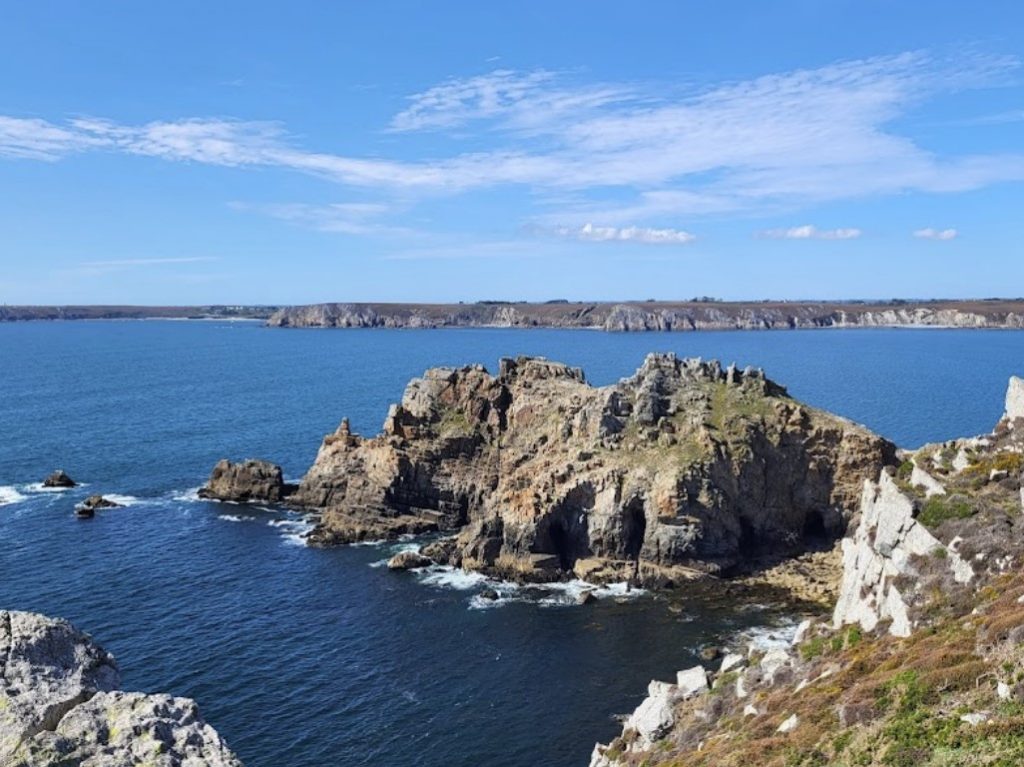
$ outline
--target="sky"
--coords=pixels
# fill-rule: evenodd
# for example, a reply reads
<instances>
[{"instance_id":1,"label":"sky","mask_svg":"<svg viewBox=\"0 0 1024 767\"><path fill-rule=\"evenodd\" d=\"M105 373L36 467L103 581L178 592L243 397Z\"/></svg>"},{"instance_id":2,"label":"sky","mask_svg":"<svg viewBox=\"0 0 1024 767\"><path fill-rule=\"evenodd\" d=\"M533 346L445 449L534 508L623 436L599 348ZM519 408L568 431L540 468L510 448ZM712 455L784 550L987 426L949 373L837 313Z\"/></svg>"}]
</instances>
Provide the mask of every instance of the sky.
<instances>
[{"instance_id":1,"label":"sky","mask_svg":"<svg viewBox=\"0 0 1024 767\"><path fill-rule=\"evenodd\" d=\"M178 0L174 3L33 1L0 7L0 303L289 304L329 301L632 300L712 296L728 300L1024 296L1024 4L1016 0L812 0L622 1L592 0L289 2Z\"/></svg>"}]
</instances>

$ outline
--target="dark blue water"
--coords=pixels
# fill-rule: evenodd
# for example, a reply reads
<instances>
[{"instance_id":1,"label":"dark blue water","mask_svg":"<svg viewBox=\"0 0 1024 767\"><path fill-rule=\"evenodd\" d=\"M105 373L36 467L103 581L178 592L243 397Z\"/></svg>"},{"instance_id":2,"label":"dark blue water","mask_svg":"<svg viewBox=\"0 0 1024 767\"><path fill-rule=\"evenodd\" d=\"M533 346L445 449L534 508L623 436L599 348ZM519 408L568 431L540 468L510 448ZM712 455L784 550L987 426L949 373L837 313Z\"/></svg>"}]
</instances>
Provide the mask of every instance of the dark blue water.
<instances>
[{"instance_id":1,"label":"dark blue water","mask_svg":"<svg viewBox=\"0 0 1024 767\"><path fill-rule=\"evenodd\" d=\"M280 331L249 324L142 322L0 325L0 503L0 607L33 610L69 618L96 636L121 659L126 687L191 696L250 767L322 767L334 765L565 766L585 764L593 741L608 739L619 729L609 716L635 707L648 681L693 663L693 649L770 616L696 595L678 605L654 597L621 603L609 597L591 608L551 606L526 599L488 610L470 609L473 590L458 590L370 566L388 553L372 546L316 551L295 544L301 521L283 512L197 502L189 495L220 456L271 458L295 478L311 463L320 440L346 414L358 431L375 432L408 379L432 365L483 362L493 368L500 356L537 353L584 367L591 381L602 384L632 373L648 351L669 351L758 365L802 399L856 419L907 446L988 430L999 416L1007 376L1024 371L1024 332L859 330L853 331L615 335L582 331ZM74 501L91 492L117 493L133 504L84 523L70 516ZM58 466L89 486L64 494L38 492L32 485Z\"/></svg>"}]
</instances>

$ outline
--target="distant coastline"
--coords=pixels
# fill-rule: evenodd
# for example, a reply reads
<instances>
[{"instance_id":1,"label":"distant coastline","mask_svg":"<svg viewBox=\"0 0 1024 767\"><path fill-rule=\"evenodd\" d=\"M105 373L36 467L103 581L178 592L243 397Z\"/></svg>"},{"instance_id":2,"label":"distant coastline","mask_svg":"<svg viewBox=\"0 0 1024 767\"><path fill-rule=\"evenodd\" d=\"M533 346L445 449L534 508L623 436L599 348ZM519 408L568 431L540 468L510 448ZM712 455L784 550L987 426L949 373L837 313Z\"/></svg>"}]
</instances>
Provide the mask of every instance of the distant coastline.
<instances>
[{"instance_id":1,"label":"distant coastline","mask_svg":"<svg viewBox=\"0 0 1024 767\"><path fill-rule=\"evenodd\" d=\"M586 302L553 301L541 303L490 301L451 304L327 303L296 306L238 305L176 306L85 305L79 306L0 306L0 321L151 319L188 320L256 320L275 328L448 328L475 327L584 329L618 332L729 330L763 330L868 327L1024 329L1024 299L843 301L779 301L727 302L705 299L688 301Z\"/></svg>"}]
</instances>

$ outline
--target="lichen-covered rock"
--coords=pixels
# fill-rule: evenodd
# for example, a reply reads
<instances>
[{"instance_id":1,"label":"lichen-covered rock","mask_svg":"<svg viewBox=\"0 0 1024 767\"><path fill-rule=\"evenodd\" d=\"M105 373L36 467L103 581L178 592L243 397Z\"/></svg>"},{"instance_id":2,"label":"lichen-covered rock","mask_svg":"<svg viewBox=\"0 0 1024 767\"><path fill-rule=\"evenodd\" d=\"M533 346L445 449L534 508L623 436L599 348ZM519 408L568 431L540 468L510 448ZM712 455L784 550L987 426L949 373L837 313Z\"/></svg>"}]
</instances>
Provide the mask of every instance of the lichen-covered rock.
<instances>
[{"instance_id":1,"label":"lichen-covered rock","mask_svg":"<svg viewBox=\"0 0 1024 767\"><path fill-rule=\"evenodd\" d=\"M956 581L964 584L973 577L972 568L955 551L946 547L916 520L913 501L900 490L888 473L883 472L877 482L866 481L860 508L860 522L853 536L842 540L844 570L840 593L832 618L836 627L849 623L856 623L866 630L873 630L881 620L891 620L889 632L897 636L908 636L912 628L908 607L896 581L899 576L914 573L913 557L930 555L937 550L942 550Z\"/></svg>"},{"instance_id":2,"label":"lichen-covered rock","mask_svg":"<svg viewBox=\"0 0 1024 767\"><path fill-rule=\"evenodd\" d=\"M382 434L369 440L352 434L346 425L325 439L315 462L290 501L323 511L309 542L322 545L436 530L458 532L448 549L448 563L522 580L552 580L572 574L594 580L630 580L647 585L667 585L700 573L727 571L751 552L798 554L809 537L840 537L859 497L861 483L895 461L895 447L858 425L798 403L756 369L741 370L672 355L650 355L635 375L609 387L591 387L578 369L539 358L505 359L495 377L479 366L431 370L408 385L401 404L391 407Z\"/></svg>"},{"instance_id":3,"label":"lichen-covered rock","mask_svg":"<svg viewBox=\"0 0 1024 767\"><path fill-rule=\"evenodd\" d=\"M242 767L214 730L202 720L193 700L116 691L120 681L115 659L69 623L26 612L0 611L0 766L11 767L132 767L143 764L155 767Z\"/></svg>"},{"instance_id":4,"label":"lichen-covered rock","mask_svg":"<svg viewBox=\"0 0 1024 767\"><path fill-rule=\"evenodd\" d=\"M278 502L282 501L294 490L293 486L287 485L284 481L281 467L266 461L250 459L235 463L225 459L218 462L212 472L207 485L199 490L199 497L216 500L243 502L255 501Z\"/></svg>"}]
</instances>

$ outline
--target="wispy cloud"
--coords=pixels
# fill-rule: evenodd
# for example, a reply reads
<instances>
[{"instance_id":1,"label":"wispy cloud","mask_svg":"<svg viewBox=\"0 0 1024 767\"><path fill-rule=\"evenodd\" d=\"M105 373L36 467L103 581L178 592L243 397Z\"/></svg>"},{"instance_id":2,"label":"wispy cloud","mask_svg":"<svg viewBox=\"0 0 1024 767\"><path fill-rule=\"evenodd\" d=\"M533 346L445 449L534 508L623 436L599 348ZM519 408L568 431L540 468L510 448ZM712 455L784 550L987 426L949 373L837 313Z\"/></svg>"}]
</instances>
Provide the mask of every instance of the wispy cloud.
<instances>
[{"instance_id":1,"label":"wispy cloud","mask_svg":"<svg viewBox=\"0 0 1024 767\"><path fill-rule=\"evenodd\" d=\"M680 229L664 228L654 228L633 226L625 227L598 226L588 223L580 227L557 227L553 230L556 235L586 242L634 242L648 244L686 244L695 240L696 236L689 232Z\"/></svg>"},{"instance_id":2,"label":"wispy cloud","mask_svg":"<svg viewBox=\"0 0 1024 767\"><path fill-rule=\"evenodd\" d=\"M540 70L525 72L502 69L473 77L449 80L414 95L387 127L400 145L410 131L439 131L453 149L430 159L413 159L417 144L396 150L396 158L356 157L303 147L281 124L217 118L194 118L129 125L87 117L59 123L33 118L0 117L0 157L48 160L86 151L110 151L227 168L271 167L309 174L411 205L422 196L517 185L533 193L536 223L579 231L592 222L639 241L664 219L806 206L830 201L907 192L960 192L1006 181L1024 181L1024 153L947 154L927 150L895 126L918 105L957 90L998 84L1019 65L1018 59L967 52L945 59L922 51L850 61L695 89L668 83L579 83L579 76ZM378 231L354 211L308 206L263 209L271 215L318 228L364 234ZM812 232L807 238L850 239Z\"/></svg>"},{"instance_id":3,"label":"wispy cloud","mask_svg":"<svg viewBox=\"0 0 1024 767\"><path fill-rule=\"evenodd\" d=\"M955 239L958 235L958 230L951 228L944 229L926 228L913 231L913 236L920 239L947 241Z\"/></svg>"},{"instance_id":4,"label":"wispy cloud","mask_svg":"<svg viewBox=\"0 0 1024 767\"><path fill-rule=\"evenodd\" d=\"M860 238L863 230L852 228L820 229L812 225L803 225L798 227L769 229L758 233L759 237L767 239L822 240L848 240Z\"/></svg>"},{"instance_id":5,"label":"wispy cloud","mask_svg":"<svg viewBox=\"0 0 1024 767\"><path fill-rule=\"evenodd\" d=\"M148 258L113 260L84 262L81 266L89 268L103 268L140 267L179 264L187 264L219 260L214 257L175 257L173 258Z\"/></svg>"},{"instance_id":6,"label":"wispy cloud","mask_svg":"<svg viewBox=\"0 0 1024 767\"><path fill-rule=\"evenodd\" d=\"M383 225L376 220L392 211L394 207L384 203L354 202L317 205L298 203L285 203L255 204L236 201L229 204L235 210L260 213L275 218L319 231L358 235L406 232L404 228Z\"/></svg>"}]
</instances>

